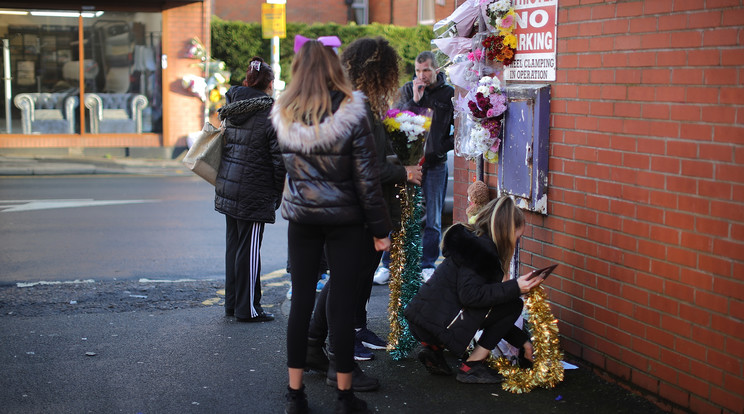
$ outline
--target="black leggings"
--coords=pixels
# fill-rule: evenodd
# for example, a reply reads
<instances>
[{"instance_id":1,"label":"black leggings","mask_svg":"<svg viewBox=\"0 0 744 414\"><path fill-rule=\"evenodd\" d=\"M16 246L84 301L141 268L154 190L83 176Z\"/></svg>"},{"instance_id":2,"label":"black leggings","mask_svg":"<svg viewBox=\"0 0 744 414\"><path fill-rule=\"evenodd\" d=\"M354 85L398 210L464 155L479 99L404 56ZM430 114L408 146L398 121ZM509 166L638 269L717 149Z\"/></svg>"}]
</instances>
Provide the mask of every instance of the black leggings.
<instances>
[{"instance_id":1,"label":"black leggings","mask_svg":"<svg viewBox=\"0 0 744 414\"><path fill-rule=\"evenodd\" d=\"M308 225L289 221L288 230L288 245L291 268L292 298L287 333L288 368L304 368L307 350L308 329L315 301L315 291L320 260L324 246L333 283L329 289L326 305L330 342L335 354L337 372L350 373L354 367L353 351L354 345L354 315L360 290L365 276L363 270L368 260L370 249L374 250L373 238L364 225L331 226Z\"/></svg>"},{"instance_id":2,"label":"black leggings","mask_svg":"<svg viewBox=\"0 0 744 414\"><path fill-rule=\"evenodd\" d=\"M355 329L365 328L367 325L367 304L370 298L373 282L374 273L380 261L383 252L378 252L373 249L369 254L370 260L363 268L362 273L363 279L357 294L357 300L356 309L354 313L354 325ZM324 342L328 334L328 328L326 310L326 304L328 293L330 286L333 282L332 276L326 283L317 298L315 308L309 329L308 337Z\"/></svg>"}]
</instances>

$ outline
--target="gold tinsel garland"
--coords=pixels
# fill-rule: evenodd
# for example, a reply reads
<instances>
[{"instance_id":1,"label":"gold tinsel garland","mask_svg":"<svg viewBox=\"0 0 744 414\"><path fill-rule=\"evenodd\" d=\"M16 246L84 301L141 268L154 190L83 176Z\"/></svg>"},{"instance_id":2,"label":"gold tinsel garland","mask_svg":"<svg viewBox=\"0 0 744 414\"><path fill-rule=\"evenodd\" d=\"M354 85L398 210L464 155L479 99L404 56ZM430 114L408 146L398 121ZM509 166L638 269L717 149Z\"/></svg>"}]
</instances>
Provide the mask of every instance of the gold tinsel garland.
<instances>
[{"instance_id":1,"label":"gold tinsel garland","mask_svg":"<svg viewBox=\"0 0 744 414\"><path fill-rule=\"evenodd\" d=\"M387 350L394 360L404 359L416 345L416 341L409 329L407 322L403 314L403 310L417 292L421 282L420 276L421 238L421 219L422 215L421 196L421 186L409 185L401 186L398 196L401 202L401 229L393 234L392 238L389 287L390 291L390 298L388 307L390 326Z\"/></svg>"},{"instance_id":2,"label":"gold tinsel garland","mask_svg":"<svg viewBox=\"0 0 744 414\"><path fill-rule=\"evenodd\" d=\"M525 307L527 314L526 321L529 325L534 351L532 368L524 369L514 365L503 355L496 359L489 355L489 366L497 369L506 378L502 384L503 389L513 393L526 393L539 386L546 388L552 388L564 379L564 368L562 364L563 354L560 348L557 322L550 309L547 299L547 294L542 286L538 286L530 291L526 296Z\"/></svg>"}]
</instances>

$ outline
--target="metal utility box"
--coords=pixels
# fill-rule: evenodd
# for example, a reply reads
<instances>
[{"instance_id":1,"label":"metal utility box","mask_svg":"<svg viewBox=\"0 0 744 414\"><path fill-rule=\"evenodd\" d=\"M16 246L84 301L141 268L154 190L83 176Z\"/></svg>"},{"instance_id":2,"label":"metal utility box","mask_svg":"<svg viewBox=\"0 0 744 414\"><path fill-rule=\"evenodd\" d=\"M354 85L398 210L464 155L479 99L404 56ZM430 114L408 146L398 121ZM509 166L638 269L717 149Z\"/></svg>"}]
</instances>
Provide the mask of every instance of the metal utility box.
<instances>
[{"instance_id":1,"label":"metal utility box","mask_svg":"<svg viewBox=\"0 0 744 414\"><path fill-rule=\"evenodd\" d=\"M549 150L550 84L509 84L506 89L508 104L504 119L503 138L499 151L498 173L500 192L514 196L521 208L547 215L548 166Z\"/></svg>"}]
</instances>

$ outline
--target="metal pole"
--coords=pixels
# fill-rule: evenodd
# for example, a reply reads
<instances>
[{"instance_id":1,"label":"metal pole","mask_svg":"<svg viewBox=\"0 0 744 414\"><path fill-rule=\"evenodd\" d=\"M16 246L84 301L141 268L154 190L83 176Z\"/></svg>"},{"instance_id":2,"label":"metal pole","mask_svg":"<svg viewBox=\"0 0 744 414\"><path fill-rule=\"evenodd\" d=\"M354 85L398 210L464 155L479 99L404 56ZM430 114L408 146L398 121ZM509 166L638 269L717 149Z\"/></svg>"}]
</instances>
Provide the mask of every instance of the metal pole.
<instances>
[{"instance_id":1,"label":"metal pole","mask_svg":"<svg viewBox=\"0 0 744 414\"><path fill-rule=\"evenodd\" d=\"M271 66L274 73L275 79L274 86L274 97L277 97L279 92L283 89L283 85L281 81L280 50L280 40L279 36L273 36L271 40Z\"/></svg>"},{"instance_id":2,"label":"metal pole","mask_svg":"<svg viewBox=\"0 0 744 414\"><path fill-rule=\"evenodd\" d=\"M10 108L12 95L11 86L11 73L10 58L9 39L3 39L4 78L5 94L5 105L6 127L6 131L8 134L12 133L11 106Z\"/></svg>"}]
</instances>

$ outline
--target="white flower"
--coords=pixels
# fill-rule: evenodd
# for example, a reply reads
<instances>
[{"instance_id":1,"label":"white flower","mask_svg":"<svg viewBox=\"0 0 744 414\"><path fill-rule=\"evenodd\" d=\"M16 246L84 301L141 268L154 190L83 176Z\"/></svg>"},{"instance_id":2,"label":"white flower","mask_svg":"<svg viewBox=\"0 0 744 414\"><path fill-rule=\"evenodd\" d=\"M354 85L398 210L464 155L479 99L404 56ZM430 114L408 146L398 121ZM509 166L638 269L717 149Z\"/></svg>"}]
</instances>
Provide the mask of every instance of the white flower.
<instances>
[{"instance_id":1,"label":"white flower","mask_svg":"<svg viewBox=\"0 0 744 414\"><path fill-rule=\"evenodd\" d=\"M490 89L488 86L482 85L477 88L476 92L478 92L482 93L484 97L488 97L490 94Z\"/></svg>"}]
</instances>

